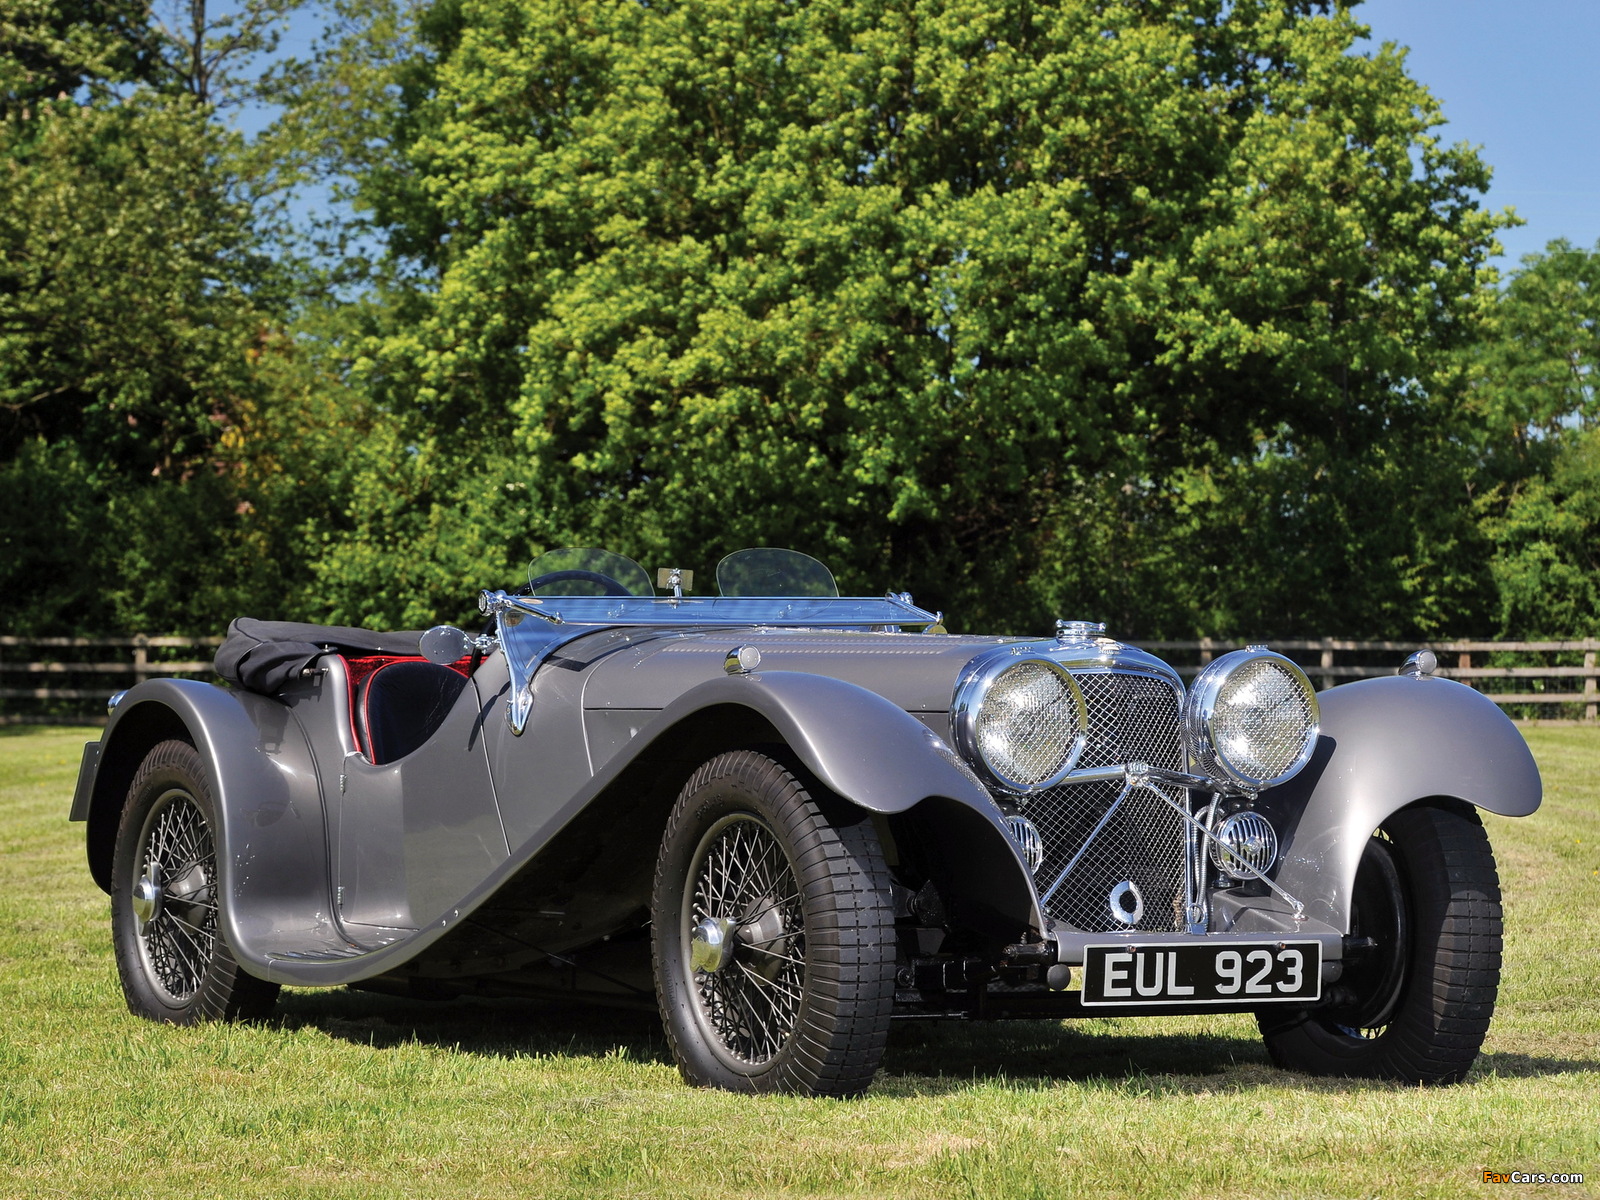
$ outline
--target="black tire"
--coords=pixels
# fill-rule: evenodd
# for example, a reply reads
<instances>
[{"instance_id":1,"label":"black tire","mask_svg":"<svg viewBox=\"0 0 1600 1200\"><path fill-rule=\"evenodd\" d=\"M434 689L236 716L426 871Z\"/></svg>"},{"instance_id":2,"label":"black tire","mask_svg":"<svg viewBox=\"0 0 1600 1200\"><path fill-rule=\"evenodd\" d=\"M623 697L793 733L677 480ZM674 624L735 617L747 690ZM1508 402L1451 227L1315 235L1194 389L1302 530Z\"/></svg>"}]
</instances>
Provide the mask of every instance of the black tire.
<instances>
[{"instance_id":1,"label":"black tire","mask_svg":"<svg viewBox=\"0 0 1600 1200\"><path fill-rule=\"evenodd\" d=\"M126 1001L132 1013L157 1021L185 1025L204 1020L261 1019L271 1014L280 987L246 974L236 962L221 931L214 839L214 805L199 753L185 741L168 740L153 747L131 782L119 826L113 859L112 920L115 955Z\"/></svg>"},{"instance_id":2,"label":"black tire","mask_svg":"<svg viewBox=\"0 0 1600 1200\"><path fill-rule=\"evenodd\" d=\"M854 1096L868 1089L883 1055L893 1001L895 940L889 875L871 819L767 756L747 750L723 754L701 766L685 785L666 824L652 895L653 957L658 999L669 1044L686 1082L736 1091Z\"/></svg>"},{"instance_id":3,"label":"black tire","mask_svg":"<svg viewBox=\"0 0 1600 1200\"><path fill-rule=\"evenodd\" d=\"M1332 1005L1285 1014L1264 1011L1257 1015L1268 1053L1278 1067L1313 1075L1377 1078L1432 1085L1456 1083L1466 1076L1485 1038L1496 1003L1502 947L1500 892L1493 852L1475 809L1441 800L1410 807L1387 817L1364 851L1352 896L1352 937L1374 939L1375 947L1353 954L1339 983L1330 990Z\"/></svg>"}]
</instances>

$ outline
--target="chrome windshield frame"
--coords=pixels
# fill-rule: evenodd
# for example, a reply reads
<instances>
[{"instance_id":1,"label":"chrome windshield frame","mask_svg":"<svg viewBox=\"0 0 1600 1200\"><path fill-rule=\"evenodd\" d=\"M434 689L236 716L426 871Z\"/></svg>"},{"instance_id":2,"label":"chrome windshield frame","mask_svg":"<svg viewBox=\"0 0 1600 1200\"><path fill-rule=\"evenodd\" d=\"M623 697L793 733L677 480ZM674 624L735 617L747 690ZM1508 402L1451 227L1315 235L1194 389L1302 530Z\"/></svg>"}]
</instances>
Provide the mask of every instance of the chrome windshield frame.
<instances>
[{"instance_id":1,"label":"chrome windshield frame","mask_svg":"<svg viewBox=\"0 0 1600 1200\"><path fill-rule=\"evenodd\" d=\"M924 610L897 594L869 597L579 596L520 596L501 591L485 591L480 600L480 609L489 615L518 609L552 624L576 624L605 627L630 626L768 626L814 628L843 628L885 626L930 626L939 620L938 614Z\"/></svg>"},{"instance_id":2,"label":"chrome windshield frame","mask_svg":"<svg viewBox=\"0 0 1600 1200\"><path fill-rule=\"evenodd\" d=\"M513 735L521 735L531 713L534 675L542 662L562 644L599 629L623 627L685 628L735 628L758 627L852 629L867 630L934 625L940 616L915 606L906 595L894 594L883 597L699 597L584 596L540 597L512 595L504 591L486 591L480 594L479 610L495 618L499 642L511 678L506 717Z\"/></svg>"}]
</instances>

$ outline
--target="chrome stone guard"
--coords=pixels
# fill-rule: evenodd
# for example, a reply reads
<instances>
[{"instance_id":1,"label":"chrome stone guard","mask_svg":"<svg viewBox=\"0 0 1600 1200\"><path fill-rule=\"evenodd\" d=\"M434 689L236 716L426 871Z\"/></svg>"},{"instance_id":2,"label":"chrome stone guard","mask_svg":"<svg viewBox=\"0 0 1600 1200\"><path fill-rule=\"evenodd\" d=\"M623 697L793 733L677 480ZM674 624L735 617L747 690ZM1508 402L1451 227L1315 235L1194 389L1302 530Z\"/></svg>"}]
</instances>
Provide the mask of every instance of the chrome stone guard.
<instances>
[{"instance_id":1,"label":"chrome stone guard","mask_svg":"<svg viewBox=\"0 0 1600 1200\"><path fill-rule=\"evenodd\" d=\"M1078 851L1038 899L1042 910L1075 868L1130 794L1139 789L1152 792L1181 816L1186 825L1188 837L1185 859L1185 914L1188 934L1205 934L1209 925L1209 912L1205 897L1205 843L1207 839L1221 847L1232 871L1259 880L1291 906L1297 923L1306 920L1304 905L1260 870L1231 854L1211 829L1192 814L1187 805L1171 796L1159 785L1163 783L1192 790L1220 793L1224 790L1218 782L1209 778L1156 768L1144 763L1130 763L1120 769L1123 785L1118 795L1089 834Z\"/></svg>"}]
</instances>

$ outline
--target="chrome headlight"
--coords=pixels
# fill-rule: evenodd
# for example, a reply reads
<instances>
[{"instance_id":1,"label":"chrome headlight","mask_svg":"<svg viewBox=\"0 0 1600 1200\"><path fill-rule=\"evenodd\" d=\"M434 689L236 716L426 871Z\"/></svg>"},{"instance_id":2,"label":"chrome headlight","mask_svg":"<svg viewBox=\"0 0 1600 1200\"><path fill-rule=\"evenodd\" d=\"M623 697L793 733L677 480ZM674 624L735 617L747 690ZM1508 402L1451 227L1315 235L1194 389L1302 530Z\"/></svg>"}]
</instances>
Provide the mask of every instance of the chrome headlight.
<instances>
[{"instance_id":1,"label":"chrome headlight","mask_svg":"<svg viewBox=\"0 0 1600 1200\"><path fill-rule=\"evenodd\" d=\"M1081 692L1067 670L1049 659L1005 657L994 660L964 679L958 687L953 706L955 740L965 756L1001 788L1018 794L1053 787L1072 769L1082 751L1087 736L1087 708Z\"/></svg>"},{"instance_id":2,"label":"chrome headlight","mask_svg":"<svg viewBox=\"0 0 1600 1200\"><path fill-rule=\"evenodd\" d=\"M1281 784L1301 770L1311 757L1319 731L1319 709L1314 690L1304 673L1288 659L1257 646L1223 655L1200 672L1191 688L1184 711L1184 736L1192 768L1223 783L1249 791L1259 791Z\"/></svg>"}]
</instances>

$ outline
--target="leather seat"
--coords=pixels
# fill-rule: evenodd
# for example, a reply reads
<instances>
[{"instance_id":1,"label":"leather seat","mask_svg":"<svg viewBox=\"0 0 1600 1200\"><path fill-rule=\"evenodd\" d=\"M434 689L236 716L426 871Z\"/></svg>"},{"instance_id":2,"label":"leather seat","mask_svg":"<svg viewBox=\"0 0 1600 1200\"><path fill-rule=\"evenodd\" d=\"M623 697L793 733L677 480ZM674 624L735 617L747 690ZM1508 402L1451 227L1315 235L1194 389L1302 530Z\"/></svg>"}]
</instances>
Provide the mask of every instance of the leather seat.
<instances>
[{"instance_id":1,"label":"leather seat","mask_svg":"<svg viewBox=\"0 0 1600 1200\"><path fill-rule=\"evenodd\" d=\"M417 750L443 723L467 681L463 675L453 669L424 661L411 660L386 663L363 679L356 694L356 731L363 753L375 764L393 762Z\"/></svg>"}]
</instances>

